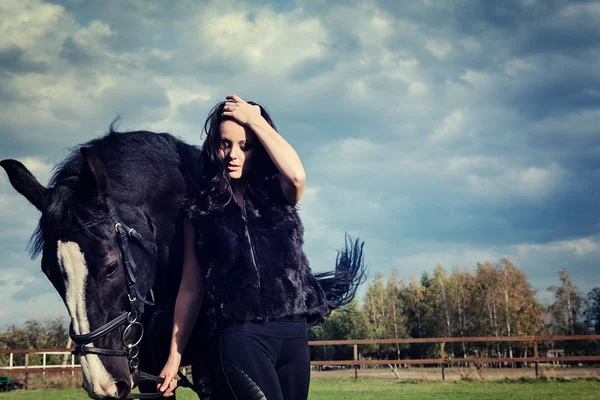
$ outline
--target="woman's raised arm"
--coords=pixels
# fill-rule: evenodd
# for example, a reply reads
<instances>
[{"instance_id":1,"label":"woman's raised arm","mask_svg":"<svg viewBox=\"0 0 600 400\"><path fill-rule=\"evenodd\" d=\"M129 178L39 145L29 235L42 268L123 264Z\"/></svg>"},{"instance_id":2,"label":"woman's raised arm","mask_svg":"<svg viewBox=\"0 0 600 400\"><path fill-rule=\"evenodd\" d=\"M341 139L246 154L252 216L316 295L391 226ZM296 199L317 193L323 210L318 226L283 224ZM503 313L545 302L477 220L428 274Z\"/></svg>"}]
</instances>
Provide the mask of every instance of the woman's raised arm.
<instances>
[{"instance_id":1,"label":"woman's raised arm","mask_svg":"<svg viewBox=\"0 0 600 400\"><path fill-rule=\"evenodd\" d=\"M276 131L269 124L261 115L258 106L251 105L235 95L230 95L226 98L234 101L226 104L223 116L227 116L232 118L251 129L256 135L263 145L273 162L281 173L281 186L285 197L288 203L294 206L299 202L305 189L306 179L306 174L301 161L297 153L291 145Z\"/></svg>"}]
</instances>

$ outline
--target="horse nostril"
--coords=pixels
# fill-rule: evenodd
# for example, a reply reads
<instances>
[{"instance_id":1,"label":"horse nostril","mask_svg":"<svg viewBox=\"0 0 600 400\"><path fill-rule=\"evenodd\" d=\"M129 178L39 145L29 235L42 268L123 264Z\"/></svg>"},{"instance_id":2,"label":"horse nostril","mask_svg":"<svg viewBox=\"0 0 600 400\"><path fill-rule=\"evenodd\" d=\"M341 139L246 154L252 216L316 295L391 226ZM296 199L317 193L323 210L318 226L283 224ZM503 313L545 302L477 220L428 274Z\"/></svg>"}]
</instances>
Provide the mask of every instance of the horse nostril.
<instances>
[{"instance_id":1,"label":"horse nostril","mask_svg":"<svg viewBox=\"0 0 600 400\"><path fill-rule=\"evenodd\" d=\"M130 384L129 382L122 380L116 381L117 393L118 398L123 399L125 399L128 394L129 394L131 389Z\"/></svg>"}]
</instances>

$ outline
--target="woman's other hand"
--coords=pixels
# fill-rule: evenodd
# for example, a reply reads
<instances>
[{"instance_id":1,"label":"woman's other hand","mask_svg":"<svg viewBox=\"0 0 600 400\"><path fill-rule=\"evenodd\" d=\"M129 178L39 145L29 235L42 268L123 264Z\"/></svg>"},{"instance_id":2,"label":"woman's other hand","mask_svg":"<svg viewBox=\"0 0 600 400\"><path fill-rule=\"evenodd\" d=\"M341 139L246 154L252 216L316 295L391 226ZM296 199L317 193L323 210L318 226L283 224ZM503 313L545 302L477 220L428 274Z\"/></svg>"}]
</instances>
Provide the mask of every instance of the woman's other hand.
<instances>
[{"instance_id":1,"label":"woman's other hand","mask_svg":"<svg viewBox=\"0 0 600 400\"><path fill-rule=\"evenodd\" d=\"M231 100L225 104L224 108L223 117L229 117L233 119L242 125L248 125L254 118L261 117L261 111L259 106L250 104L246 102L236 95L232 94L227 96L226 99Z\"/></svg>"},{"instance_id":2,"label":"woman's other hand","mask_svg":"<svg viewBox=\"0 0 600 400\"><path fill-rule=\"evenodd\" d=\"M164 377L165 379L163 383L157 383L157 387L160 392L164 392L163 395L165 397L169 397L173 395L173 392L177 386L177 376L179 369L180 360L175 359L170 357L162 370L159 375L160 377Z\"/></svg>"}]
</instances>

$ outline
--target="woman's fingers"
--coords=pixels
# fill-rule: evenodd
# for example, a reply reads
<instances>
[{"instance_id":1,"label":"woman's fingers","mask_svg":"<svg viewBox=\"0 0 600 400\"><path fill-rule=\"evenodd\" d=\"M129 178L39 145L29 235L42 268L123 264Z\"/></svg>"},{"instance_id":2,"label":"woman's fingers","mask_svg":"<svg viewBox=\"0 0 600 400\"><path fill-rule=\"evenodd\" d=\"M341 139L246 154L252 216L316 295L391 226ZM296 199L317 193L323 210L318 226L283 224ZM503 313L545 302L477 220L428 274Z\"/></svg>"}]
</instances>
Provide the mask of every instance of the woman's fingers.
<instances>
[{"instance_id":1,"label":"woman's fingers","mask_svg":"<svg viewBox=\"0 0 600 400\"><path fill-rule=\"evenodd\" d=\"M237 106L238 108L238 104L233 102L227 102L224 106L224 110L227 111L233 111Z\"/></svg>"},{"instance_id":2,"label":"woman's fingers","mask_svg":"<svg viewBox=\"0 0 600 400\"><path fill-rule=\"evenodd\" d=\"M163 395L164 397L168 397L172 396L174 391L177 386L177 380L174 378L173 377L169 383L168 388L164 394Z\"/></svg>"},{"instance_id":3,"label":"woman's fingers","mask_svg":"<svg viewBox=\"0 0 600 400\"><path fill-rule=\"evenodd\" d=\"M167 390L171 381L173 378L173 376L169 374L162 374L158 376L165 378L163 379L165 380L161 383L158 383L157 385L160 392L163 392Z\"/></svg>"},{"instance_id":4,"label":"woman's fingers","mask_svg":"<svg viewBox=\"0 0 600 400\"><path fill-rule=\"evenodd\" d=\"M238 96L234 94L230 94L232 95L228 95L226 98L234 101L235 102L244 103L244 100L243 100Z\"/></svg>"},{"instance_id":5,"label":"woman's fingers","mask_svg":"<svg viewBox=\"0 0 600 400\"><path fill-rule=\"evenodd\" d=\"M261 115L261 110L259 106L247 103L240 98L236 94L226 96L228 100L234 100L225 102L221 116L231 118L235 120L239 123L243 125L247 125L254 118Z\"/></svg>"}]
</instances>

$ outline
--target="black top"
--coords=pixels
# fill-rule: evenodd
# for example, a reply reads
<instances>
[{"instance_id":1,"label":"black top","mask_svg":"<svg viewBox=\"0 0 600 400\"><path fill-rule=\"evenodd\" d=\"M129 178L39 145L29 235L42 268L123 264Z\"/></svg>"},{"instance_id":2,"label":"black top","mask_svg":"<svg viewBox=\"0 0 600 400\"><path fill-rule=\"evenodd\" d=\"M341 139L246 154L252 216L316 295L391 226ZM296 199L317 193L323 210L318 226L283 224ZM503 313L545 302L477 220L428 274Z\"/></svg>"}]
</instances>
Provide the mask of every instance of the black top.
<instances>
[{"instance_id":1,"label":"black top","mask_svg":"<svg viewBox=\"0 0 600 400\"><path fill-rule=\"evenodd\" d=\"M206 332L209 337L222 328L236 322L263 321L284 318L306 318L308 323L320 322L329 312L324 292L311 272L307 258L303 250L303 226L295 207L288 205L282 198L268 203L260 201L251 191L247 189L242 209L233 200L221 211L206 215L201 215L193 201L186 201L184 208L195 229L195 250L204 275L205 293L200 317L206 326Z\"/></svg>"}]
</instances>

